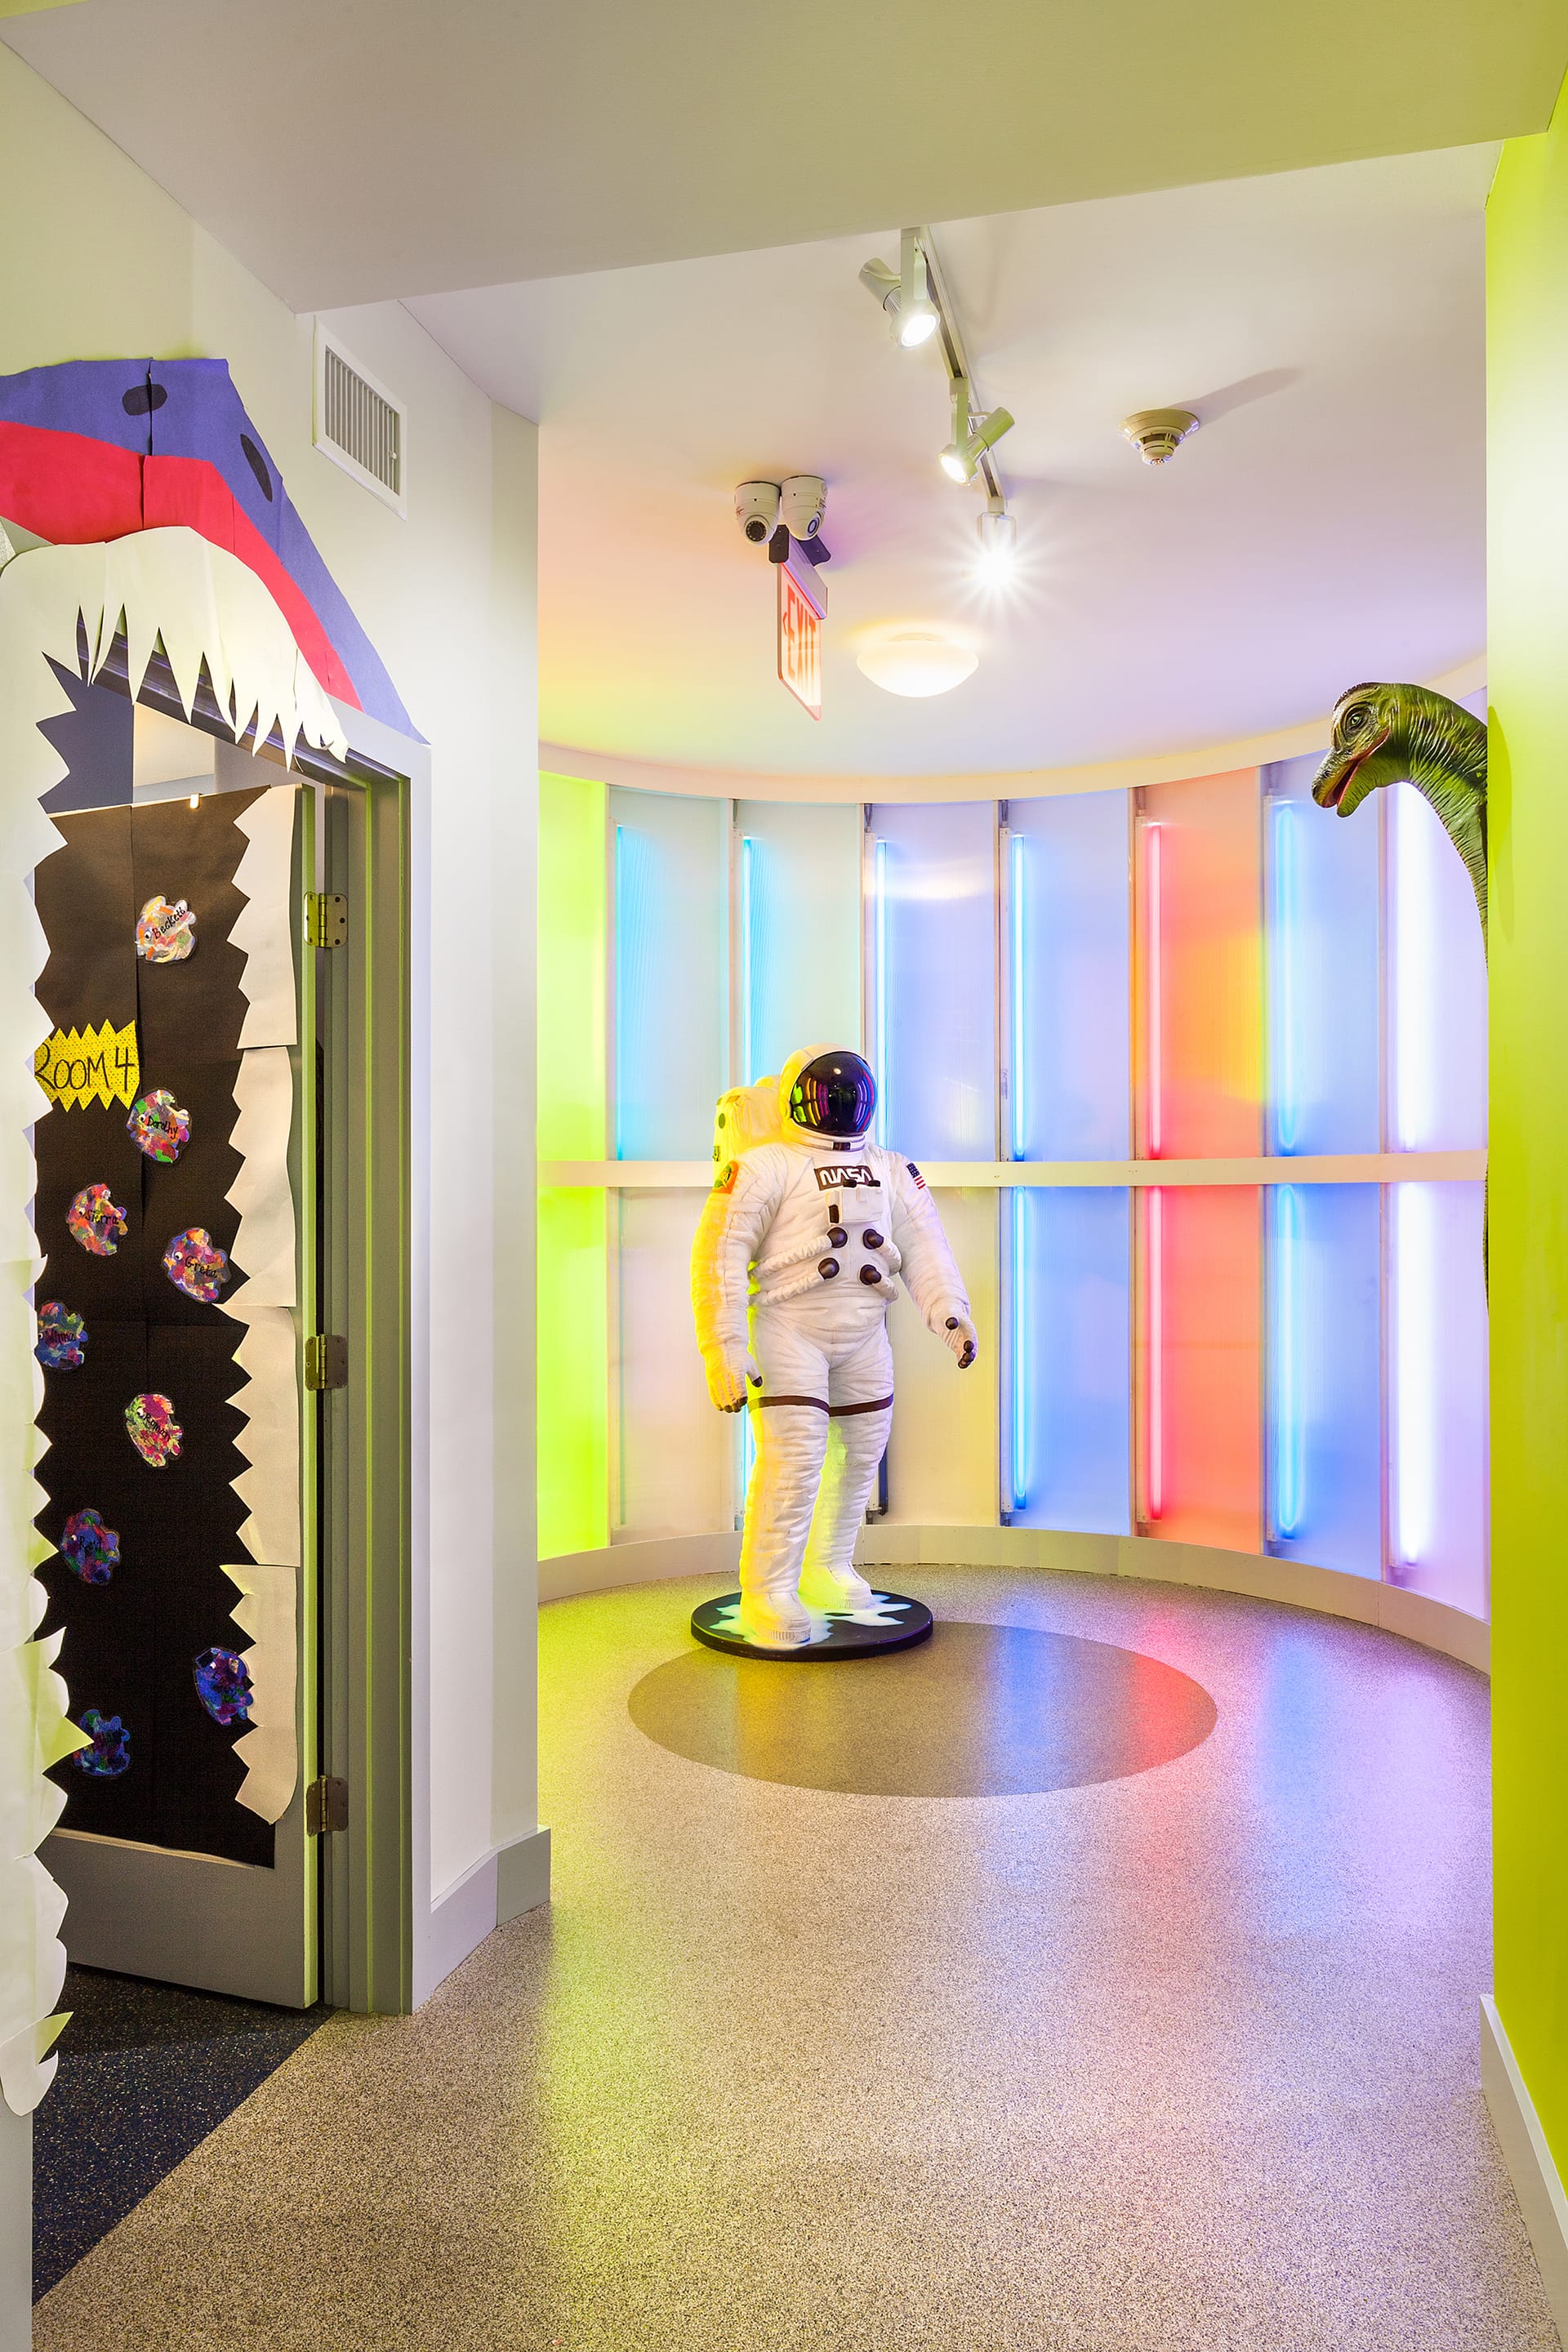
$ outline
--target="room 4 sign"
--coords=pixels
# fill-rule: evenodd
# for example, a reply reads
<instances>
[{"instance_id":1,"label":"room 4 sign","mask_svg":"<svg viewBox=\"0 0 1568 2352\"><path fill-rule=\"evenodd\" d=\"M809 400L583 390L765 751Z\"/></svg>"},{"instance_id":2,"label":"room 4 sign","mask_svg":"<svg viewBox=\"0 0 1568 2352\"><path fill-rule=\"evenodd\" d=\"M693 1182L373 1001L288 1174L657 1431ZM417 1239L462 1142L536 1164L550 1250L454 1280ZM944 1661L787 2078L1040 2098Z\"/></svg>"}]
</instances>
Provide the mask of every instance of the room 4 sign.
<instances>
[{"instance_id":1,"label":"room 4 sign","mask_svg":"<svg viewBox=\"0 0 1568 2352\"><path fill-rule=\"evenodd\" d=\"M114 1101L132 1104L140 1085L140 1062L134 1021L116 1031L106 1022L85 1031L57 1029L37 1050L34 1071L46 1094L62 1108L85 1108L96 1098L106 1108Z\"/></svg>"},{"instance_id":2,"label":"room 4 sign","mask_svg":"<svg viewBox=\"0 0 1568 2352\"><path fill-rule=\"evenodd\" d=\"M791 540L785 558L776 565L778 676L815 720L821 718L821 641L826 593L819 572Z\"/></svg>"}]
</instances>

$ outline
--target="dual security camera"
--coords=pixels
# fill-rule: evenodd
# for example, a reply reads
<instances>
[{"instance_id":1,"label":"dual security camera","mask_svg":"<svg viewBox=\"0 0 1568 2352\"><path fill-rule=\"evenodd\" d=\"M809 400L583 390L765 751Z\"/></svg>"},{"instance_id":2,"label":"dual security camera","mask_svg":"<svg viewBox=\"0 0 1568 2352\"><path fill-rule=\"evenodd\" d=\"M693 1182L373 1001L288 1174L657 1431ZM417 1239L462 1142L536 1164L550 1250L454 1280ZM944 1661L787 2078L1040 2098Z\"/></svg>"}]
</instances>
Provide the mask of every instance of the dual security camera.
<instances>
[{"instance_id":1,"label":"dual security camera","mask_svg":"<svg viewBox=\"0 0 1568 2352\"><path fill-rule=\"evenodd\" d=\"M822 478L803 475L787 478L782 484L756 479L738 485L734 493L735 512L743 536L750 543L760 545L771 540L781 526L800 544L817 539L825 518L826 486Z\"/></svg>"}]
</instances>

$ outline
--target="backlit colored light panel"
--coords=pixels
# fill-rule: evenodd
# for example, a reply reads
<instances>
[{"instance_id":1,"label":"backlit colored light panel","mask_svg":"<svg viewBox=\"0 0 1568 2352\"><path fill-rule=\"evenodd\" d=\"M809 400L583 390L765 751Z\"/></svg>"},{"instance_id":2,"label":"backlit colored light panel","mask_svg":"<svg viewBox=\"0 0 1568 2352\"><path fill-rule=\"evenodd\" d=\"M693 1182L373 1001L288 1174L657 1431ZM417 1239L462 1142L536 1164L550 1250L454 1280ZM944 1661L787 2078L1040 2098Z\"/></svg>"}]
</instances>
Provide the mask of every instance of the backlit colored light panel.
<instances>
[{"instance_id":1,"label":"backlit colored light panel","mask_svg":"<svg viewBox=\"0 0 1568 2352\"><path fill-rule=\"evenodd\" d=\"M1408 1182L1389 1187L1390 1580L1479 1616L1487 1614L1489 1537L1488 1324L1481 1255L1483 1186L1474 1182Z\"/></svg>"},{"instance_id":2,"label":"backlit colored light panel","mask_svg":"<svg viewBox=\"0 0 1568 2352\"><path fill-rule=\"evenodd\" d=\"M1258 1187L1150 1187L1138 1196L1139 1256L1136 1364L1139 1531L1149 1536L1257 1552L1261 1535L1261 1220Z\"/></svg>"},{"instance_id":3,"label":"backlit colored light panel","mask_svg":"<svg viewBox=\"0 0 1568 2352\"><path fill-rule=\"evenodd\" d=\"M1375 1580L1383 1565L1382 1294L1381 1193L1377 1185L1281 1184L1264 1193L1267 1286L1266 1547L1270 1553Z\"/></svg>"},{"instance_id":4,"label":"backlit colored light panel","mask_svg":"<svg viewBox=\"0 0 1568 2352\"><path fill-rule=\"evenodd\" d=\"M983 1337L981 1358L961 1373L951 1351L929 1332L912 1301L901 1295L889 1310L888 1328L894 1362L895 1411L889 1451L889 1517L894 1522L936 1527L995 1526L997 1504L997 1334L999 1306L997 1271L997 1194L993 1188L940 1190L933 1196Z\"/></svg>"},{"instance_id":5,"label":"backlit colored light panel","mask_svg":"<svg viewBox=\"0 0 1568 2352\"><path fill-rule=\"evenodd\" d=\"M617 1223L616 1344L610 1375L616 1419L612 1449L613 1524L633 1538L732 1529L736 1507L733 1422L712 1408L692 1329L689 1274L692 1238L703 1200L700 1191L623 1191L611 1211Z\"/></svg>"},{"instance_id":6,"label":"backlit colored light panel","mask_svg":"<svg viewBox=\"0 0 1568 2352\"><path fill-rule=\"evenodd\" d=\"M1430 805L1412 784L1399 783L1388 792L1389 1134L1395 1150L1467 1149L1484 1146L1487 1129L1487 991L1485 956L1475 896L1467 871Z\"/></svg>"},{"instance_id":7,"label":"backlit colored light panel","mask_svg":"<svg viewBox=\"0 0 1568 2352\"><path fill-rule=\"evenodd\" d=\"M1004 1157L1041 1160L1124 1159L1130 1155L1129 880L1130 841L1126 794L1111 792L1011 802L1005 845L1003 883L1007 1086L1004 1108Z\"/></svg>"},{"instance_id":8,"label":"backlit colored light panel","mask_svg":"<svg viewBox=\"0 0 1568 2352\"><path fill-rule=\"evenodd\" d=\"M996 832L993 803L920 805L878 804L871 813L866 892L868 997L868 1052L881 1091L877 1137L919 1160L994 1160L996 1155Z\"/></svg>"},{"instance_id":9,"label":"backlit colored light panel","mask_svg":"<svg viewBox=\"0 0 1568 2352\"><path fill-rule=\"evenodd\" d=\"M632 1160L707 1160L711 1153L714 1104L729 1081L730 945L729 805L726 802L641 793L614 786L607 794L612 860L615 1075L613 1157Z\"/></svg>"},{"instance_id":10,"label":"backlit colored light panel","mask_svg":"<svg viewBox=\"0 0 1568 2352\"><path fill-rule=\"evenodd\" d=\"M1255 1157L1261 1151L1263 1063L1260 829L1257 770L1146 788L1135 832L1134 885L1137 935L1139 1150L1149 1157Z\"/></svg>"},{"instance_id":11,"label":"backlit colored light panel","mask_svg":"<svg viewBox=\"0 0 1568 2352\"><path fill-rule=\"evenodd\" d=\"M1320 762L1315 755L1273 765L1263 772L1264 902L1268 1000L1268 1150L1283 1155L1371 1152L1380 1149L1381 1001L1379 961L1380 849L1376 803L1344 820L1313 803L1310 786Z\"/></svg>"},{"instance_id":12,"label":"backlit colored light panel","mask_svg":"<svg viewBox=\"0 0 1568 2352\"><path fill-rule=\"evenodd\" d=\"M740 1074L746 1084L780 1068L794 1051L816 1042L859 1046L862 1019L860 879L863 821L859 805L811 806L786 803L741 802L736 812L738 874Z\"/></svg>"},{"instance_id":13,"label":"backlit colored light panel","mask_svg":"<svg viewBox=\"0 0 1568 2352\"><path fill-rule=\"evenodd\" d=\"M606 795L600 782L546 774L540 779L538 942L538 1147L541 1160L601 1160L605 1149ZM601 1547L608 1541L609 1419L608 1394L608 1203L603 1191L544 1187L538 1199L537 1430L539 1545L542 1558Z\"/></svg>"},{"instance_id":14,"label":"backlit colored light panel","mask_svg":"<svg viewBox=\"0 0 1568 2352\"><path fill-rule=\"evenodd\" d=\"M1006 1279L1002 1421L1005 1506L1016 1524L1111 1534L1130 1533L1131 1386L1130 1349L1131 1218L1129 1192L1115 1188L1017 1188L1001 1193Z\"/></svg>"}]
</instances>

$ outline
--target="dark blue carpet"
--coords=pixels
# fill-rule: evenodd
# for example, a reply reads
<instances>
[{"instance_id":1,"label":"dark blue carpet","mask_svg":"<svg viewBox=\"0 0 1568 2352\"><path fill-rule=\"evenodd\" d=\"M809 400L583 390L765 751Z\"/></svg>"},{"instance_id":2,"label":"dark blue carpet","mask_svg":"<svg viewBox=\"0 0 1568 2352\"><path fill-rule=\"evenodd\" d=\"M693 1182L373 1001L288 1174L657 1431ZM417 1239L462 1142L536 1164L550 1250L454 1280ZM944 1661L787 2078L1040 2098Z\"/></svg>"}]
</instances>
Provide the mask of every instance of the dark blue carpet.
<instances>
[{"instance_id":1,"label":"dark blue carpet","mask_svg":"<svg viewBox=\"0 0 1568 2352\"><path fill-rule=\"evenodd\" d=\"M43 2294L324 2021L328 2010L291 2011L71 1967L60 2004L73 2012L59 2042L60 2061L55 2084L35 2113L35 2299Z\"/></svg>"}]
</instances>

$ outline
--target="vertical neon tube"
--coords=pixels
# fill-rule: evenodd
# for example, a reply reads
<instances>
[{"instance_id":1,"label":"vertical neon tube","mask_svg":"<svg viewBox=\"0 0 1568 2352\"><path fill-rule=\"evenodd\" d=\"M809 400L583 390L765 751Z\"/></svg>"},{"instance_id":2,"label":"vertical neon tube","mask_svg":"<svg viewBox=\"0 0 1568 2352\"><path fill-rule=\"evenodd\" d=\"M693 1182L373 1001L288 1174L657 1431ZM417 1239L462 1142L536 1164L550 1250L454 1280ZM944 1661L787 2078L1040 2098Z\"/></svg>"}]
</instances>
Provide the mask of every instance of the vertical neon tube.
<instances>
[{"instance_id":1,"label":"vertical neon tube","mask_svg":"<svg viewBox=\"0 0 1568 2352\"><path fill-rule=\"evenodd\" d=\"M1434 1445L1436 1422L1436 1366L1438 1339L1434 1314L1436 1287L1435 1208L1428 1185L1407 1182L1394 1187L1394 1325L1395 1328L1394 1472L1394 1544L1397 1566L1419 1566L1430 1549L1436 1470Z\"/></svg>"},{"instance_id":2,"label":"vertical neon tube","mask_svg":"<svg viewBox=\"0 0 1568 2352\"><path fill-rule=\"evenodd\" d=\"M613 1076L613 1103L614 1154L617 1160L623 1158L623 1111L625 1056L624 1045L624 990L623 980L625 948L628 934L625 919L625 863L622 825L618 823L615 825L614 850L614 904L616 1002L614 1013L615 1066Z\"/></svg>"},{"instance_id":3,"label":"vertical neon tube","mask_svg":"<svg viewBox=\"0 0 1568 2352\"><path fill-rule=\"evenodd\" d=\"M1272 1534L1278 1540L1291 1540L1299 1533L1302 1517L1303 1449L1300 1381L1302 1336L1300 1300L1302 1219L1300 1193L1294 1185L1274 1187L1272 1365L1273 1457L1269 1512Z\"/></svg>"},{"instance_id":4,"label":"vertical neon tube","mask_svg":"<svg viewBox=\"0 0 1568 2352\"><path fill-rule=\"evenodd\" d=\"M1163 1517L1164 1503L1163 1288L1163 1191L1156 1187L1147 1191L1147 1366L1146 1515L1151 1522Z\"/></svg>"},{"instance_id":5,"label":"vertical neon tube","mask_svg":"<svg viewBox=\"0 0 1568 2352\"><path fill-rule=\"evenodd\" d=\"M1011 1276L1011 1376L1012 1380L1010 1462L1011 1506L1015 1512L1027 1508L1029 1482L1026 1359L1026 1213L1024 1188L1015 1187L1012 1192Z\"/></svg>"},{"instance_id":6,"label":"vertical neon tube","mask_svg":"<svg viewBox=\"0 0 1568 2352\"><path fill-rule=\"evenodd\" d=\"M1025 955L1026 935L1025 884L1025 839L1020 833L1012 834L1010 848L1010 915L1011 919L1009 1080L1012 1115L1012 1157L1024 1159L1026 1150L1025 1051Z\"/></svg>"},{"instance_id":7,"label":"vertical neon tube","mask_svg":"<svg viewBox=\"0 0 1568 2352\"><path fill-rule=\"evenodd\" d=\"M1396 1149L1417 1150L1431 1143L1436 1125L1440 1043L1431 1015L1436 947L1437 888L1432 863L1438 821L1426 811L1414 785L1402 782L1393 786L1394 939L1394 1126Z\"/></svg>"},{"instance_id":8,"label":"vertical neon tube","mask_svg":"<svg viewBox=\"0 0 1568 2352\"><path fill-rule=\"evenodd\" d=\"M1297 812L1289 802L1277 798L1273 803L1272 850L1272 937L1268 943L1272 1026L1271 1054L1276 1150L1287 1156L1296 1151L1300 1118L1295 961L1300 946L1298 917Z\"/></svg>"},{"instance_id":9,"label":"vertical neon tube","mask_svg":"<svg viewBox=\"0 0 1568 2352\"><path fill-rule=\"evenodd\" d=\"M1162 1096L1163 1090L1163 1024L1161 827L1153 823L1145 826L1147 1088L1146 1120L1150 1157L1161 1156L1163 1138Z\"/></svg>"},{"instance_id":10,"label":"vertical neon tube","mask_svg":"<svg viewBox=\"0 0 1568 2352\"><path fill-rule=\"evenodd\" d=\"M741 905L740 911L741 948L742 1081L747 1087L754 1083L758 1074L754 1066L755 1022L753 998L755 982L752 922L753 863L754 845L751 836L742 836L741 844Z\"/></svg>"},{"instance_id":11,"label":"vertical neon tube","mask_svg":"<svg viewBox=\"0 0 1568 2352\"><path fill-rule=\"evenodd\" d=\"M887 840L879 838L875 843L873 859L874 977L874 1044L878 1096L876 1116L877 1142L886 1147L888 1139L889 1077L888 1056L887 896Z\"/></svg>"}]
</instances>

